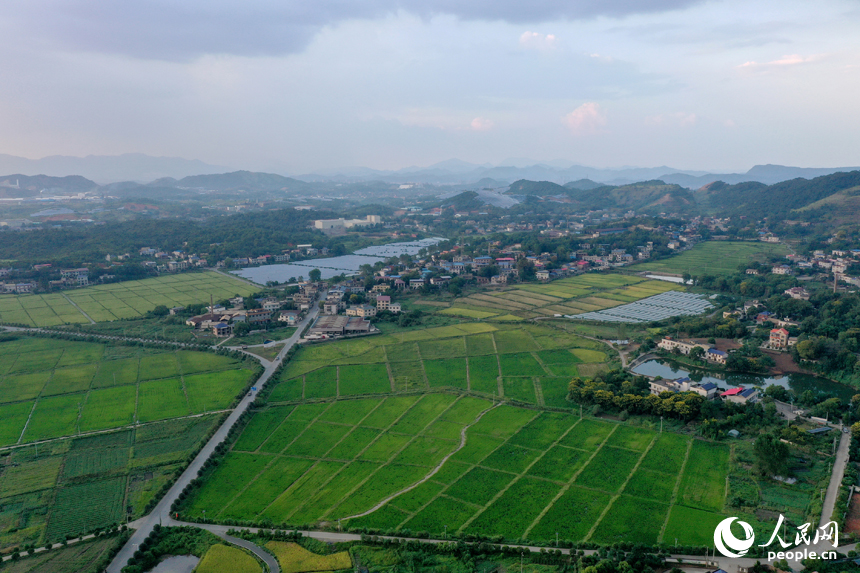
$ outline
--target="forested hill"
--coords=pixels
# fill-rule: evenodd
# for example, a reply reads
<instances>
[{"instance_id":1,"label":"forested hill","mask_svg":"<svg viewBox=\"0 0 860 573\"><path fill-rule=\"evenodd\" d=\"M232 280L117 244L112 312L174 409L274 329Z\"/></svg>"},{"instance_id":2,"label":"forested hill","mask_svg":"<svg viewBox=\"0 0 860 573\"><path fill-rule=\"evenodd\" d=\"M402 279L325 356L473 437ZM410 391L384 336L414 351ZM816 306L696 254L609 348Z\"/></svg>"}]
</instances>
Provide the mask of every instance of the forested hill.
<instances>
[{"instance_id":1,"label":"forested hill","mask_svg":"<svg viewBox=\"0 0 860 573\"><path fill-rule=\"evenodd\" d=\"M285 209L214 218L204 222L175 219L141 219L119 223L111 223L95 228L88 226L57 228L25 233L5 232L0 240L0 259L31 262L60 261L83 261L102 260L106 254L134 253L143 246L150 246L166 250L176 249L191 253L206 254L214 261L227 257L242 257L278 254L290 244L312 244L318 247L329 246L338 254L345 254L341 238L331 238L308 226L312 219L338 216L333 212Z\"/></svg>"},{"instance_id":2,"label":"forested hill","mask_svg":"<svg viewBox=\"0 0 860 573\"><path fill-rule=\"evenodd\" d=\"M78 193L91 191L99 187L91 180L76 175L61 177L55 177L42 175L30 176L18 174L0 176L0 197L29 197L38 196L43 190L52 193Z\"/></svg>"},{"instance_id":3,"label":"forested hill","mask_svg":"<svg viewBox=\"0 0 860 573\"><path fill-rule=\"evenodd\" d=\"M800 178L774 184L769 186L754 182L749 182L730 185L717 181L694 192L698 203L709 211L725 215L743 215L755 219L766 217L777 219L804 218L811 208L820 208L826 211L828 203L822 201L840 193L844 195L860 185L860 170L846 173L837 173L819 177L809 180ZM834 208L845 208L845 202L833 202L829 204ZM850 208L857 214L856 206Z\"/></svg>"},{"instance_id":4,"label":"forested hill","mask_svg":"<svg viewBox=\"0 0 860 573\"><path fill-rule=\"evenodd\" d=\"M689 190L674 184L667 184L662 181L648 181L620 186L604 185L585 180L570 183L563 186L550 182L520 180L511 185L507 193L513 195L547 198L564 201L573 204L576 208L586 210L613 208L619 208L657 212L670 212L686 211L695 205L695 199Z\"/></svg>"},{"instance_id":5,"label":"forested hill","mask_svg":"<svg viewBox=\"0 0 860 573\"><path fill-rule=\"evenodd\" d=\"M244 171L237 171L231 173L189 176L183 178L174 184L178 187L201 188L223 191L243 190L254 191L296 190L307 188L308 184L298 180L274 174Z\"/></svg>"},{"instance_id":6,"label":"forested hill","mask_svg":"<svg viewBox=\"0 0 860 573\"><path fill-rule=\"evenodd\" d=\"M575 181L562 186L551 182L522 180L512 183L506 194L527 198L531 205L541 201L564 201L579 209L630 209L635 211L681 213L691 215L742 216L755 220L766 218L772 221L790 219L815 221L828 220L832 222L860 224L860 171L835 173L810 179L799 178L770 185L756 182L747 182L730 185L721 181L711 183L694 191L658 180L618 186L596 184L589 181Z\"/></svg>"}]
</instances>

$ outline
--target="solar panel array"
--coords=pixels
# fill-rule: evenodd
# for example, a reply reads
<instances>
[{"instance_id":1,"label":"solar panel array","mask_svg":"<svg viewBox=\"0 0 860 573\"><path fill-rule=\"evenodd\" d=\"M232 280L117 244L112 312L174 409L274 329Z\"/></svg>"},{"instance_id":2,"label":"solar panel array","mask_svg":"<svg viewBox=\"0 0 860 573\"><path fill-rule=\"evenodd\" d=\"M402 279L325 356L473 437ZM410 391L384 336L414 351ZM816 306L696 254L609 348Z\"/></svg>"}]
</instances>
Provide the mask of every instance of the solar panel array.
<instances>
[{"instance_id":1,"label":"solar panel array","mask_svg":"<svg viewBox=\"0 0 860 573\"><path fill-rule=\"evenodd\" d=\"M702 295L674 291L670 291L635 302L604 310L575 315L564 315L568 318L609 322L641 323L661 320L675 316L687 315L691 316L700 314L715 307Z\"/></svg>"}]
</instances>

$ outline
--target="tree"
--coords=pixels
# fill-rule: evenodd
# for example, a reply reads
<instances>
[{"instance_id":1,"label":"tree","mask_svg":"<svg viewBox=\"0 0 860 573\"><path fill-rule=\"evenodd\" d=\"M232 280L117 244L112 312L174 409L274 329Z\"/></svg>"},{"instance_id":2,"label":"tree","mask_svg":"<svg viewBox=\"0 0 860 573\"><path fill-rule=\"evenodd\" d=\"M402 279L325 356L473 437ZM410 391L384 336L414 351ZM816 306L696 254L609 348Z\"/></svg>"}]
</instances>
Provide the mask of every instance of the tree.
<instances>
[{"instance_id":1,"label":"tree","mask_svg":"<svg viewBox=\"0 0 860 573\"><path fill-rule=\"evenodd\" d=\"M785 476L789 469L788 462L790 452L788 446L772 434L762 434L756 440L754 446L754 451L758 468L762 475L776 475Z\"/></svg>"},{"instance_id":2,"label":"tree","mask_svg":"<svg viewBox=\"0 0 860 573\"><path fill-rule=\"evenodd\" d=\"M309 272L309 280L312 282L317 282L321 280L321 271L318 269L314 269Z\"/></svg>"},{"instance_id":3,"label":"tree","mask_svg":"<svg viewBox=\"0 0 860 573\"><path fill-rule=\"evenodd\" d=\"M705 350L700 346L696 346L690 350L690 357L692 358L701 360L705 354Z\"/></svg>"},{"instance_id":4,"label":"tree","mask_svg":"<svg viewBox=\"0 0 860 573\"><path fill-rule=\"evenodd\" d=\"M247 334L251 329L250 325L246 322L239 322L234 325L233 332L235 336L243 336Z\"/></svg>"},{"instance_id":5,"label":"tree","mask_svg":"<svg viewBox=\"0 0 860 573\"><path fill-rule=\"evenodd\" d=\"M158 305L151 311L151 315L161 317L169 315L169 309L164 305Z\"/></svg>"}]
</instances>

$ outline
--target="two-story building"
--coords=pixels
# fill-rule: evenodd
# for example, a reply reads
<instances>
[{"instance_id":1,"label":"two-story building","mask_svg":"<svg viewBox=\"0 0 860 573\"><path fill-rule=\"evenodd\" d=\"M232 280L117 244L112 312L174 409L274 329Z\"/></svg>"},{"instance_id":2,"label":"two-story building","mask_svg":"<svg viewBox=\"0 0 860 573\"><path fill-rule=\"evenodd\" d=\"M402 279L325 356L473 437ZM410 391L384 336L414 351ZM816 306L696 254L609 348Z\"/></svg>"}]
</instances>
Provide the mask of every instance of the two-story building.
<instances>
[{"instance_id":1,"label":"two-story building","mask_svg":"<svg viewBox=\"0 0 860 573\"><path fill-rule=\"evenodd\" d=\"M367 304L363 304L361 305L353 305L347 308L346 313L347 316L355 316L365 318L374 317L377 313L377 308Z\"/></svg>"}]
</instances>

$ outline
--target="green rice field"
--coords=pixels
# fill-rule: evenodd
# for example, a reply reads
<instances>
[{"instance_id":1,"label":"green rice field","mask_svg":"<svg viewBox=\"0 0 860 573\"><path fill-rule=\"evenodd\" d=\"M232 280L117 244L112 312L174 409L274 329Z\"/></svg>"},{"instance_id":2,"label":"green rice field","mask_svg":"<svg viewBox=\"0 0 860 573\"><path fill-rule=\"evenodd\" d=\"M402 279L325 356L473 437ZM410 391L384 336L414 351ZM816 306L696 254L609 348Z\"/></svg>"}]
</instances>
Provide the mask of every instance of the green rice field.
<instances>
[{"instance_id":1,"label":"green rice field","mask_svg":"<svg viewBox=\"0 0 860 573\"><path fill-rule=\"evenodd\" d=\"M186 462L187 456L198 447L219 421L219 415L164 421L113 432L60 440L0 452L0 551L22 544L44 545L47 541L58 542L68 535L72 536L140 517L148 504L158 492Z\"/></svg>"},{"instance_id":2,"label":"green rice field","mask_svg":"<svg viewBox=\"0 0 860 573\"><path fill-rule=\"evenodd\" d=\"M550 326L488 323L465 323L456 325L312 345L302 348L281 372L279 382L270 395L271 402L293 402L303 400L407 392L440 388L451 388L548 407L571 408L566 400L568 380L582 370L590 375L607 367L606 346Z\"/></svg>"},{"instance_id":3,"label":"green rice field","mask_svg":"<svg viewBox=\"0 0 860 573\"><path fill-rule=\"evenodd\" d=\"M559 539L610 544L618 541L652 543L664 541L666 526L679 543L697 542L694 533L685 534L678 524L694 518L707 523L723 518L730 447L677 434L561 413L535 410L453 393L431 393L286 405L271 404L253 417L227 456L182 509L182 516L233 519L299 526L339 521L345 529L426 532L433 536L457 533L545 541ZM465 427L465 443L461 446L460 436Z\"/></svg>"},{"instance_id":4,"label":"green rice field","mask_svg":"<svg viewBox=\"0 0 860 573\"><path fill-rule=\"evenodd\" d=\"M138 317L160 305L171 307L207 302L213 297L217 300L239 295L247 296L255 292L255 288L240 280L215 272L204 272L162 276L153 278L72 289L60 293L17 295L0 295L0 323L19 324L42 327L89 322L84 313L96 322Z\"/></svg>"},{"instance_id":5,"label":"green rice field","mask_svg":"<svg viewBox=\"0 0 860 573\"><path fill-rule=\"evenodd\" d=\"M230 358L207 353L187 351L166 351L56 339L6 335L0 342L0 447L128 426L140 422L149 422L227 409L255 375L253 367Z\"/></svg>"},{"instance_id":6,"label":"green rice field","mask_svg":"<svg viewBox=\"0 0 860 573\"><path fill-rule=\"evenodd\" d=\"M656 295L671 290L684 290L683 286L672 283L618 274L588 273L573 277L556 280L546 284L520 284L506 289L484 291L456 299L451 306L437 312L441 314L477 319L487 319L495 322L533 318L558 314L572 315L609 308Z\"/></svg>"},{"instance_id":7,"label":"green rice field","mask_svg":"<svg viewBox=\"0 0 860 573\"><path fill-rule=\"evenodd\" d=\"M692 248L668 259L657 261L640 263L631 268L640 271L648 271L678 274L688 273L695 276L704 274L719 275L727 275L737 273L741 265L746 265L754 261L765 262L771 257L782 257L789 253L788 248L782 244L755 242L710 241L697 244Z\"/></svg>"}]
</instances>

